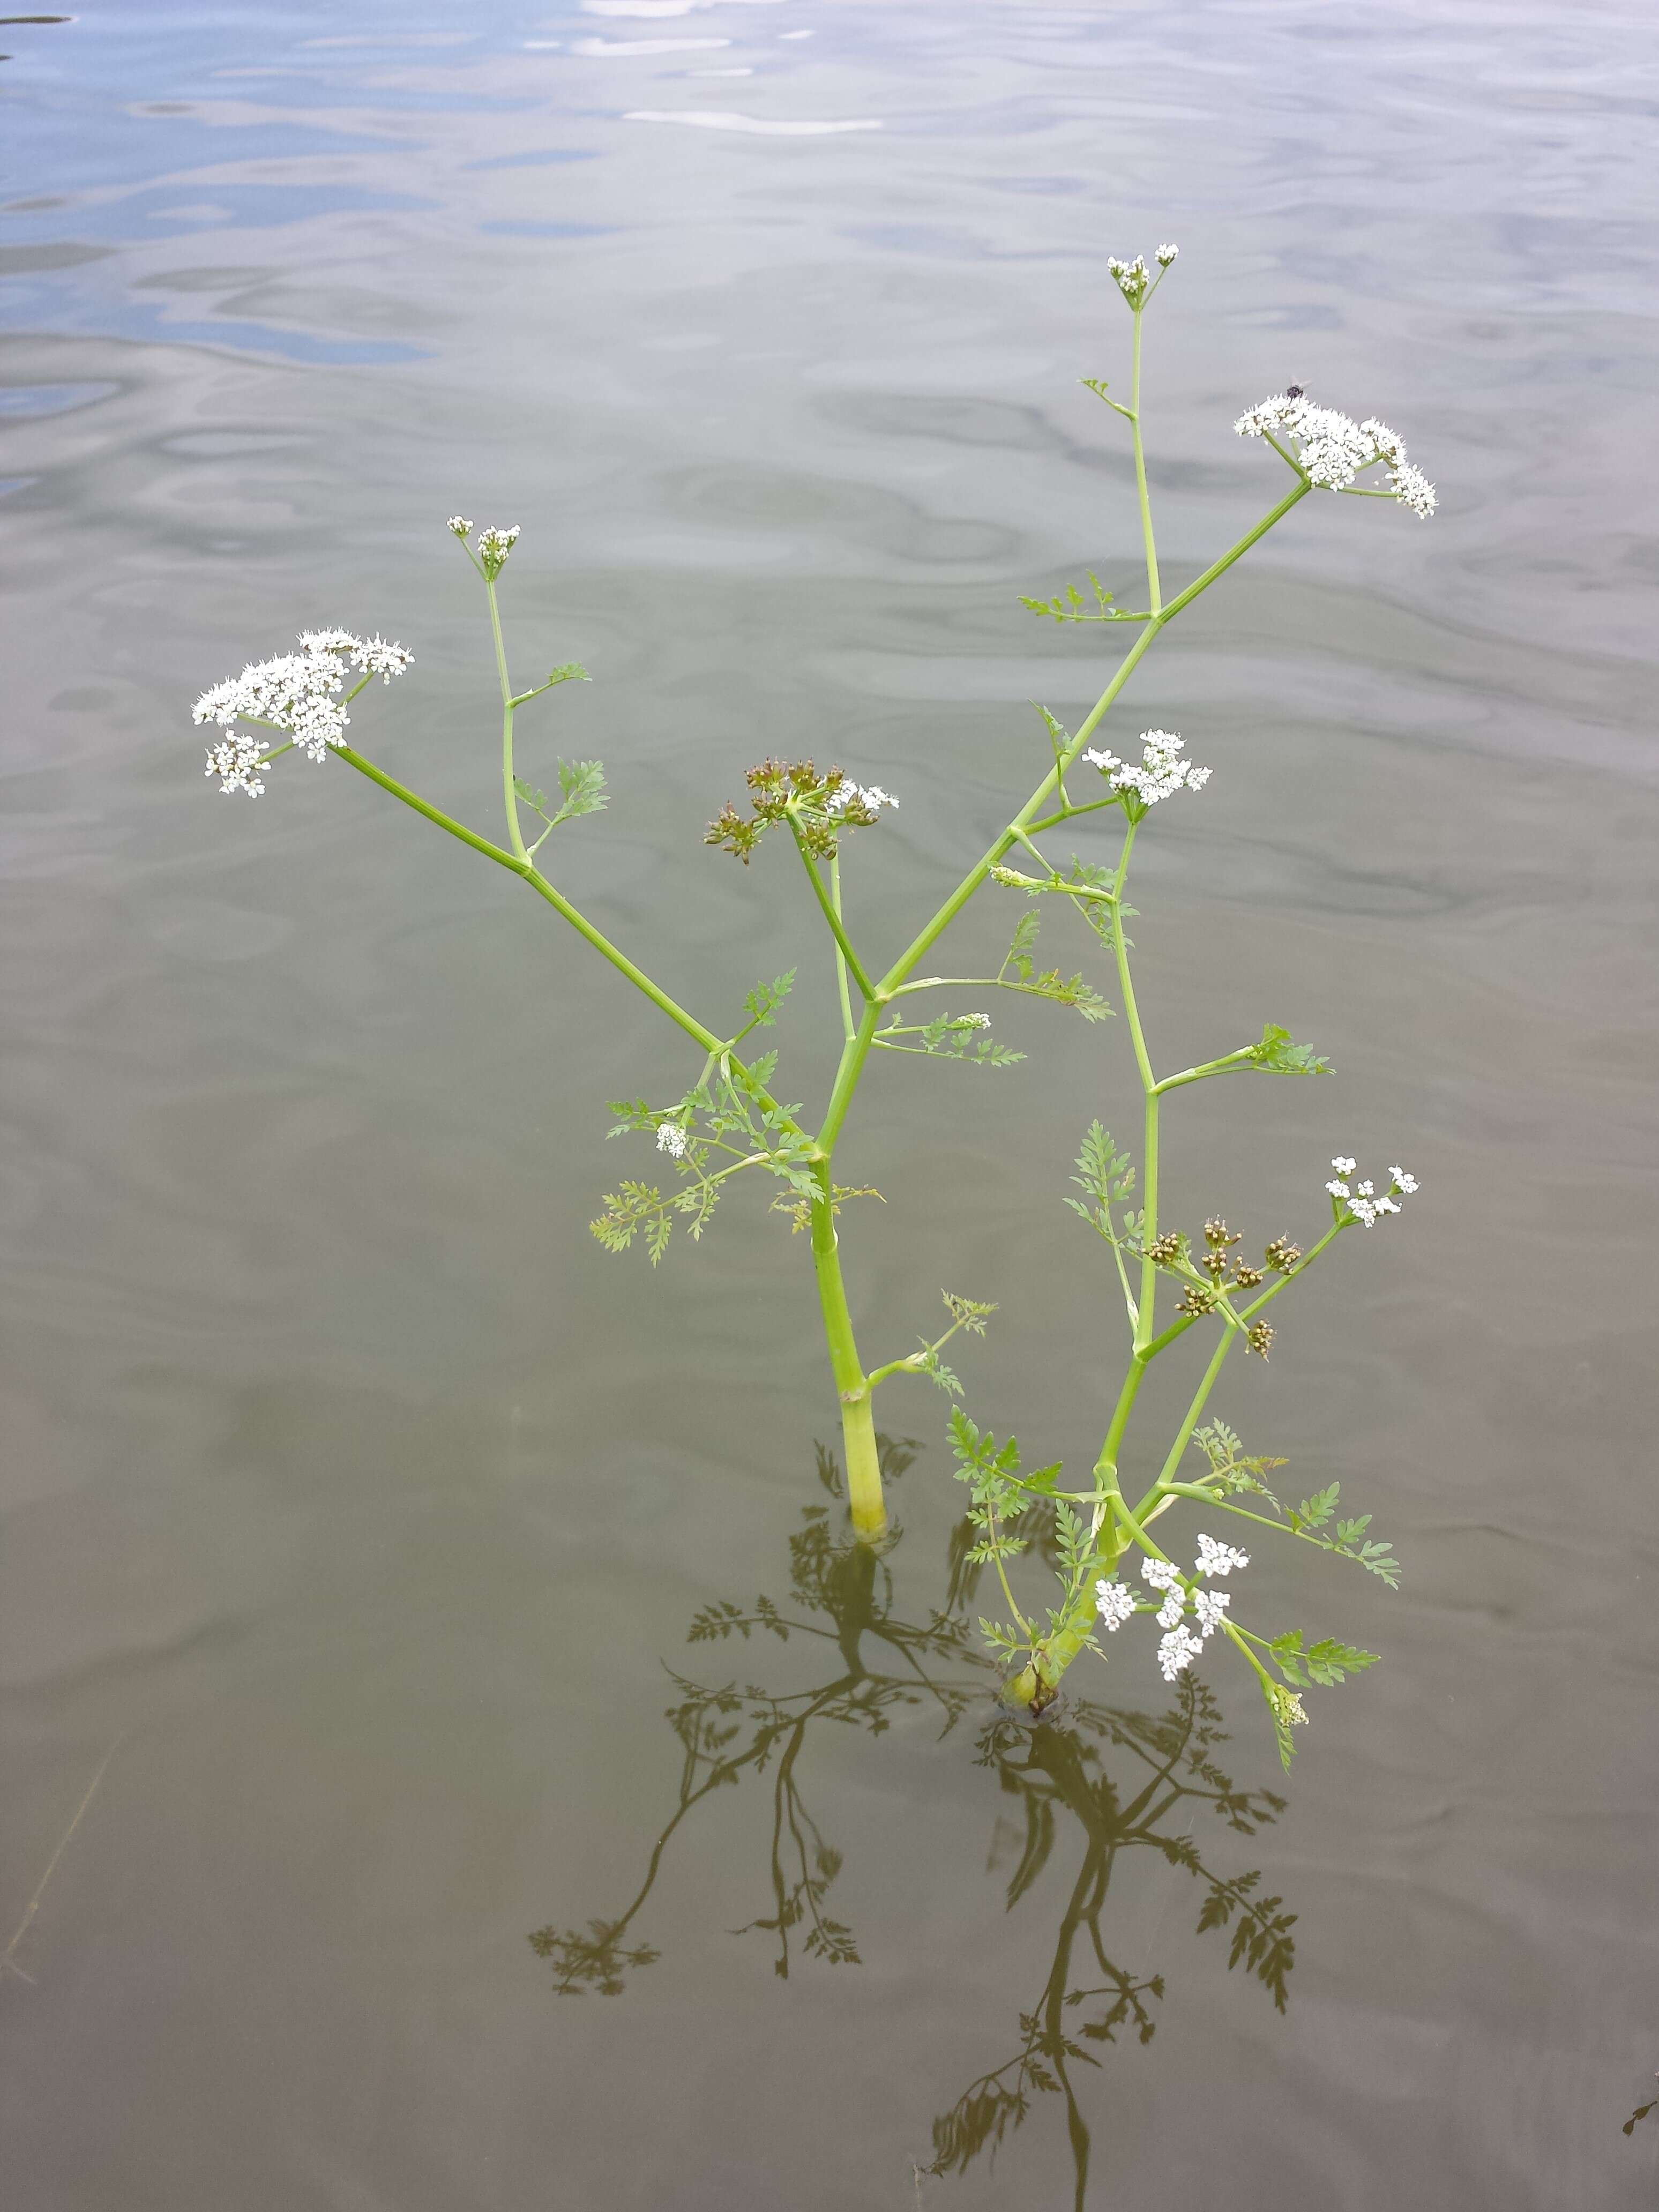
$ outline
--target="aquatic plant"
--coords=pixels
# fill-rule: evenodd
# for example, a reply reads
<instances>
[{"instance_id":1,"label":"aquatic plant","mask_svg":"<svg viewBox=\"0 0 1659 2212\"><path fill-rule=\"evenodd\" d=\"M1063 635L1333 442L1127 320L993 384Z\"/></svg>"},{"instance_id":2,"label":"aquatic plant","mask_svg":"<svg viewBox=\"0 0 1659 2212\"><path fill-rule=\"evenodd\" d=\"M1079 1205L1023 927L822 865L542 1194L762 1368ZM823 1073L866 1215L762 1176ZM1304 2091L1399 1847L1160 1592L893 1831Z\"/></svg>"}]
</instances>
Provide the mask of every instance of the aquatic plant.
<instances>
[{"instance_id":1,"label":"aquatic plant","mask_svg":"<svg viewBox=\"0 0 1659 2212\"><path fill-rule=\"evenodd\" d=\"M1157 1598L1162 1672L1172 1680L1217 1632L1243 1651L1263 1683L1284 1745L1302 1714L1297 1690L1370 1662L1349 1645L1256 1637L1231 1618L1203 1537L1192 1577L1176 1570L1148 1531L1179 1500L1238 1514L1385 1572L1362 1520L1336 1520L1336 1491L1281 1507L1228 1430L1197 1425L1223 1361L1236 1342L1265 1358L1274 1334L1262 1312L1348 1228L1385 1221L1417 1186L1402 1170L1356 1180L1352 1159L1336 1156L1329 1227L1305 1255L1284 1235L1267 1244L1260 1265L1235 1255L1239 1240L1218 1217L1194 1242L1160 1219L1159 1145L1162 1102L1182 1086L1231 1073L1322 1074L1328 1063L1270 1021L1257 1039L1179 1073L1156 1076L1132 984L1126 886L1138 832L1154 808L1208 783L1176 732L1148 729L1121 753L1091 742L1136 669L1171 623L1312 492L1393 501L1426 518L1435 491L1388 425L1318 406L1294 386L1243 413L1235 430L1270 447L1289 471L1289 486L1266 514L1180 592L1164 597L1148 488L1141 410L1144 316L1177 255L1175 246L1107 266L1133 319L1129 398L1085 380L1131 434L1148 604L1121 609L1100 580L1024 605L1054 623L1126 627L1131 641L1091 710L1073 731L1039 708L1044 760L1035 787L901 951L884 966L863 948L842 896L842 848L885 822L898 800L836 766L769 757L748 770L746 805L725 804L705 841L746 866L769 836L793 850L833 956L840 1016L840 1054L828 1097L813 1112L780 1096L775 1050L754 1053L748 1040L776 1023L796 970L757 983L738 1021L715 1026L684 1008L562 892L539 856L555 835L607 805L600 763L559 760L551 796L518 771L518 714L586 670L568 662L523 690L510 678L497 589L520 530L447 524L483 586L500 685L505 843L481 835L409 788L349 743L349 707L377 675L386 684L411 661L404 647L331 629L204 693L194 719L217 726L207 767L222 793L262 796L270 764L289 750L343 762L428 821L521 880L696 1047L696 1072L675 1097L617 1103L614 1133L649 1138L659 1180L622 1178L591 1225L603 1245L661 1259L677 1226L698 1240L732 1182L755 1171L781 1186L773 1207L807 1236L840 1412L850 1516L861 1536L879 1537L886 1520L873 1415L876 1391L901 1376L924 1376L958 1398L962 1385L940 1355L956 1335L983 1333L992 1304L946 1292L945 1328L908 1353L871 1365L860 1352L844 1276L837 1217L870 1190L836 1181L836 1159L872 1054L885 1050L1002 1068L1018 1060L963 994L1011 991L1100 1023L1116 1010L1082 975L1039 966L1036 951L1043 900L1064 901L1109 958L1144 1097L1139 1206L1128 1154L1096 1122L1079 1156L1076 1207L1109 1246L1128 1321L1128 1363L1089 1489L1060 1492L1055 1469L1021 1476L1015 1447L995 1445L957 1410L952 1437L998 1573L1022 1542L1011 1526L1039 1498L1057 1517L1062 1600L1039 1628L1007 1597L1011 1619L987 1632L1012 1666L1012 1695L1040 1710L1078 1653L1146 1607L1118 1576L1133 1547ZM1140 1382L1152 1363L1200 1322L1220 1329L1211 1362L1153 1487L1132 1506L1119 1486L1119 1458ZM996 973L967 976L919 973L950 927L988 886L1024 902ZM1116 813L1123 828L1115 866L1051 862L1040 841L1080 820L1100 828ZM1159 1278L1180 1284L1173 1316L1158 1325ZM1179 1471L1190 1444L1207 1455L1195 1482Z\"/></svg>"}]
</instances>

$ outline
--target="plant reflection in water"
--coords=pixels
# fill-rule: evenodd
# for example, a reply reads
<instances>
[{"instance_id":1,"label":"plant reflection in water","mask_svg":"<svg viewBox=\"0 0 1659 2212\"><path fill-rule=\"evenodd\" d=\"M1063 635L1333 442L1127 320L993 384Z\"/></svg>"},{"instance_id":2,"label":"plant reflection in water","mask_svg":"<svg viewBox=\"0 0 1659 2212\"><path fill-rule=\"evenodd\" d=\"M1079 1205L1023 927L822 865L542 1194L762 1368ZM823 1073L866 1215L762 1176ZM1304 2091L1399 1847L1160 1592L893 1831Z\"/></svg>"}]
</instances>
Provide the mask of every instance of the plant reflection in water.
<instances>
[{"instance_id":1,"label":"plant reflection in water","mask_svg":"<svg viewBox=\"0 0 1659 2212\"><path fill-rule=\"evenodd\" d=\"M1284 2010L1294 1956L1293 1921L1278 1897L1260 1895L1261 1873L1217 1874L1190 1831L1205 1808L1229 1830L1246 1837L1277 1818L1286 1801L1270 1790L1238 1790L1213 1758L1224 1736L1216 1701L1202 1681L1182 1675L1170 1710L1157 1717L1067 1697L1035 1725L998 1703L996 1668L983 1656L967 1613L981 1570L967 1559L975 1533L965 1521L952 1534L944 1604L920 1621L898 1619L886 1552L842 1537L836 1510L819 1505L789 1540L789 1600L713 1603L693 1618L689 1642L815 1637L835 1650L821 1685L779 1695L755 1684L709 1686L669 1670L680 1697L665 1715L683 1747L678 1806L656 1839L637 1893L621 1915L579 1928L542 1927L528 1937L562 1995L621 1994L629 1972L655 1962L659 1951L633 1936L673 1836L698 1804L751 1775L770 1774L769 1909L736 1932L766 1931L775 1943L775 1971L786 1979L797 1954L833 1965L861 1963L854 1931L829 1909L842 1856L806 1807L800 1771L808 1736L823 1723L884 1733L899 1710L933 1705L946 1735L967 1717L977 1719L976 1763L994 1771L1002 1795L1017 1800L1018 1855L1005 1894L1010 1910L1031 1893L1055 1854L1082 1843L1047 1974L1031 2010L1019 2014L1012 2055L974 2081L933 2125L933 2175L963 2172L1022 2124L1038 2095L1063 2099L1079 2208L1086 2188L1091 2139L1072 2076L1124 2032L1146 2044L1155 2035L1165 1978L1118 1965L1100 1926L1113 1876L1125 1854L1150 1850L1200 1886L1197 1931L1230 1931L1229 1969L1244 1966ZM916 1455L914 1443L879 1437L883 1479L898 1480ZM819 1478L834 1497L842 1494L839 1463L820 1446Z\"/></svg>"}]
</instances>

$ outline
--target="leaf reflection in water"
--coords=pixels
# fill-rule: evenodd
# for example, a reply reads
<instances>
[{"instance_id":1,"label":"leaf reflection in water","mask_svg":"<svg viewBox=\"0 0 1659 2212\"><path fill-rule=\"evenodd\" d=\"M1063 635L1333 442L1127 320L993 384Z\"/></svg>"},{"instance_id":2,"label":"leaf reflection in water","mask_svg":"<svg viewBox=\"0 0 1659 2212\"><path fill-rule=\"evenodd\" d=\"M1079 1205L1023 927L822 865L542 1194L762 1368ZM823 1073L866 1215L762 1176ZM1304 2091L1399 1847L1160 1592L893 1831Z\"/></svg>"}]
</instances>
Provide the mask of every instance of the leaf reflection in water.
<instances>
[{"instance_id":1,"label":"leaf reflection in water","mask_svg":"<svg viewBox=\"0 0 1659 2212\"><path fill-rule=\"evenodd\" d=\"M1030 1894L1060 1847L1082 1843L1046 1978L1032 2009L1018 2014L1018 2047L933 2122L933 2176L965 2170L1023 2124L1037 2095L1063 2098L1079 2206L1088 2174L1090 2134L1070 2073L1128 2030L1143 2044L1154 2037L1165 1978L1116 1964L1100 1925L1113 1875L1125 1854L1148 1849L1199 1884L1202 1896L1195 1930L1230 1929L1229 1969L1244 1966L1284 2010L1294 1956L1293 1920L1277 1896L1260 1896L1261 1873L1218 1874L1189 1831L1206 1806L1224 1827L1246 1837L1277 1818L1286 1801L1272 1791L1237 1790L1212 1754L1226 1739L1214 1698L1201 1680L1182 1676L1171 1708L1159 1717L1068 1698L1036 1725L996 1704L997 1672L980 1650L967 1614L981 1570L969 1559L975 1532L965 1521L951 1534L944 1606L920 1620L897 1618L887 1550L844 1539L834 1508L808 1508L789 1544L789 1596L711 1603L692 1619L687 1641L707 1644L814 1638L830 1647L820 1686L781 1694L733 1680L713 1687L669 1669L679 1697L665 1713L683 1750L677 1806L655 1842L637 1893L619 1917L532 1932L530 1946L552 1966L556 1993L619 1995L631 1973L660 1957L650 1942L629 1940L679 1826L710 1794L754 1776L769 1776L769 1908L735 1932L765 1931L775 1942L775 1972L787 1979L796 1952L832 1966L861 1963L854 1933L829 1909L842 1854L824 1835L803 1796L802 1751L820 1722L884 1733L896 1711L932 1705L946 1735L970 1712L981 1715L976 1757L1018 1807L1012 1829L1018 1856L1005 1892L1009 1909ZM884 1480L896 1482L915 1458L913 1443L878 1437ZM832 1497L842 1493L839 1462L819 1446L818 1474Z\"/></svg>"},{"instance_id":2,"label":"leaf reflection in water","mask_svg":"<svg viewBox=\"0 0 1659 2212\"><path fill-rule=\"evenodd\" d=\"M1172 1832L1170 1823L1207 1806L1226 1827L1246 1836L1276 1819L1286 1802L1272 1791L1238 1791L1211 1754L1226 1739L1215 1699L1203 1683L1182 1675L1173 1707L1160 1718L1074 1700L1054 1723L994 1720L981 1735L980 1762L996 1771L1002 1790L1019 1800L1024 1841L1006 1893L1010 1909L1030 1891L1049 1861L1067 1813L1074 1817L1085 1846L1062 1912L1052 1964L1035 2007L1018 2015L1018 2049L975 2081L933 2125L933 2173L960 2172L1024 2123L1036 2094L1063 2097L1076 2179L1076 2204L1083 2205L1091 2140L1070 2077L1073 2063L1099 2064L1095 2051L1127 2028L1149 2043L1158 2024L1149 2001L1164 1997L1164 1977L1130 1972L1109 1956L1100 1923L1113 1874L1124 1854L1147 1848L1192 1876L1204 1890L1196 1932L1231 1927L1230 1969L1245 1964L1284 2010L1294 1957L1293 1920L1277 1896L1259 1897L1260 1872L1226 1876L1212 1871L1190 1832ZM1104 1765L1105 1747L1126 1754L1113 1774ZM1080 1964L1073 1966L1079 1937L1087 1937Z\"/></svg>"}]
</instances>

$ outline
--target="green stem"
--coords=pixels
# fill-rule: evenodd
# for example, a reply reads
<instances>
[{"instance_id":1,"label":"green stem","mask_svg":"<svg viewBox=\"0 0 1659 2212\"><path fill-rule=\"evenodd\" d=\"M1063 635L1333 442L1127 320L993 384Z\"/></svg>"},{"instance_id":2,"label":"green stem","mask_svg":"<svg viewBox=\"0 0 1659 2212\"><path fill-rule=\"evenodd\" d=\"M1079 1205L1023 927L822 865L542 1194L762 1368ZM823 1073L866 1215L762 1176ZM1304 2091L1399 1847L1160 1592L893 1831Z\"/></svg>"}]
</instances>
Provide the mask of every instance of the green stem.
<instances>
[{"instance_id":1,"label":"green stem","mask_svg":"<svg viewBox=\"0 0 1659 2212\"><path fill-rule=\"evenodd\" d=\"M1214 1060L1199 1065L1163 1079L1156 1086L1160 1094L1223 1073L1241 1070L1249 1063L1256 1047L1246 1047Z\"/></svg>"},{"instance_id":2,"label":"green stem","mask_svg":"<svg viewBox=\"0 0 1659 2212\"><path fill-rule=\"evenodd\" d=\"M476 833L403 785L349 746L335 747L336 756L431 823L522 879L568 922L572 927L680 1029L712 1055L726 1052L726 1044L678 1004L606 938L528 861ZM732 1054L730 1064L753 1096L768 1108L775 1109L776 1103L763 1087L755 1083L747 1068ZM793 1134L804 1134L794 1123L787 1123Z\"/></svg>"},{"instance_id":3,"label":"green stem","mask_svg":"<svg viewBox=\"0 0 1659 2212\"><path fill-rule=\"evenodd\" d=\"M1304 478L1246 535L1173 599L1161 611L1159 626L1171 620L1231 566L1313 489L1310 482Z\"/></svg>"},{"instance_id":4,"label":"green stem","mask_svg":"<svg viewBox=\"0 0 1659 2212\"><path fill-rule=\"evenodd\" d=\"M840 1407L848 1504L854 1532L860 1540L873 1540L886 1533L887 1521L874 1429L871 1384L861 1369L839 1260L830 1162L819 1167L820 1194L812 1200L811 1223L812 1252L826 1340Z\"/></svg>"},{"instance_id":5,"label":"green stem","mask_svg":"<svg viewBox=\"0 0 1659 2212\"><path fill-rule=\"evenodd\" d=\"M1121 995L1144 1095L1143 1213L1140 1236L1144 1256L1158 1236L1158 1086L1152 1067L1133 989L1122 921L1121 901L1139 823L1129 820L1115 878L1111 910L1113 949ZM1155 1313L1157 1266L1149 1257L1143 1256L1135 1329L1136 1351L1144 1352L1151 1340Z\"/></svg>"},{"instance_id":6,"label":"green stem","mask_svg":"<svg viewBox=\"0 0 1659 2212\"><path fill-rule=\"evenodd\" d=\"M938 909L878 985L878 995L886 995L900 985L988 878L991 869L1000 862L1024 830L1029 828L1058 787L1059 773L1052 769L1018 814ZM1064 769L1071 768L1158 633L1159 624L1152 623L1140 632L1091 712L1075 733L1061 763Z\"/></svg>"},{"instance_id":7,"label":"green stem","mask_svg":"<svg viewBox=\"0 0 1659 2212\"><path fill-rule=\"evenodd\" d=\"M834 937L840 959L844 962L866 1002L876 996L842 926L838 897L832 901L824 886L815 861L803 839L793 814L789 821L796 848L812 886L817 900ZM845 978L843 975L842 989L845 994Z\"/></svg>"},{"instance_id":8,"label":"green stem","mask_svg":"<svg viewBox=\"0 0 1659 2212\"><path fill-rule=\"evenodd\" d=\"M521 861L528 859L518 810L517 794L514 787L514 721L516 703L512 695L495 582L486 577L486 587L502 706L502 777L505 814L513 854Z\"/></svg>"},{"instance_id":9,"label":"green stem","mask_svg":"<svg viewBox=\"0 0 1659 2212\"><path fill-rule=\"evenodd\" d=\"M1141 417L1141 370L1143 315L1139 307L1133 312L1133 330L1131 423L1139 504L1141 521L1151 613L1156 621L1163 606L1146 468Z\"/></svg>"},{"instance_id":10,"label":"green stem","mask_svg":"<svg viewBox=\"0 0 1659 2212\"><path fill-rule=\"evenodd\" d=\"M852 1016L846 958L837 938L836 956L838 991L842 1018L844 1041L850 1042L854 1035L854 1025ZM838 849L830 858L830 896L836 921L843 920Z\"/></svg>"},{"instance_id":11,"label":"green stem","mask_svg":"<svg viewBox=\"0 0 1659 2212\"><path fill-rule=\"evenodd\" d=\"M1224 1332L1180 1427L1157 1481L1142 1498L1136 1509L1138 1515L1145 1515L1162 1491L1170 1488L1180 1462L1190 1441L1191 1436L1234 1340L1233 1330Z\"/></svg>"}]
</instances>

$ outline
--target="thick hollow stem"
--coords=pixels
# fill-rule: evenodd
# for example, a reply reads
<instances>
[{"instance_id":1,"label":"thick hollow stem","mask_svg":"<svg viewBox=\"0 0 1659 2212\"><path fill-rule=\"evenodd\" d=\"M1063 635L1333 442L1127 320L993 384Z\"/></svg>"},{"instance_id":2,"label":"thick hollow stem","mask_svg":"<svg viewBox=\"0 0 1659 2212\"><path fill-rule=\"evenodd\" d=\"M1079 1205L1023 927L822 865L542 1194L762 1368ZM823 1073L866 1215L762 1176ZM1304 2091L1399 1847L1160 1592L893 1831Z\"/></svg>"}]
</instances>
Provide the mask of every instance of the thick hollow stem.
<instances>
[{"instance_id":1,"label":"thick hollow stem","mask_svg":"<svg viewBox=\"0 0 1659 2212\"><path fill-rule=\"evenodd\" d=\"M827 1343L840 1406L848 1503L854 1534L864 1541L881 1537L886 1531L887 1519L874 1430L872 1388L861 1368L840 1266L829 1164L821 1170L822 1194L812 1201L811 1226L813 1258Z\"/></svg>"}]
</instances>

